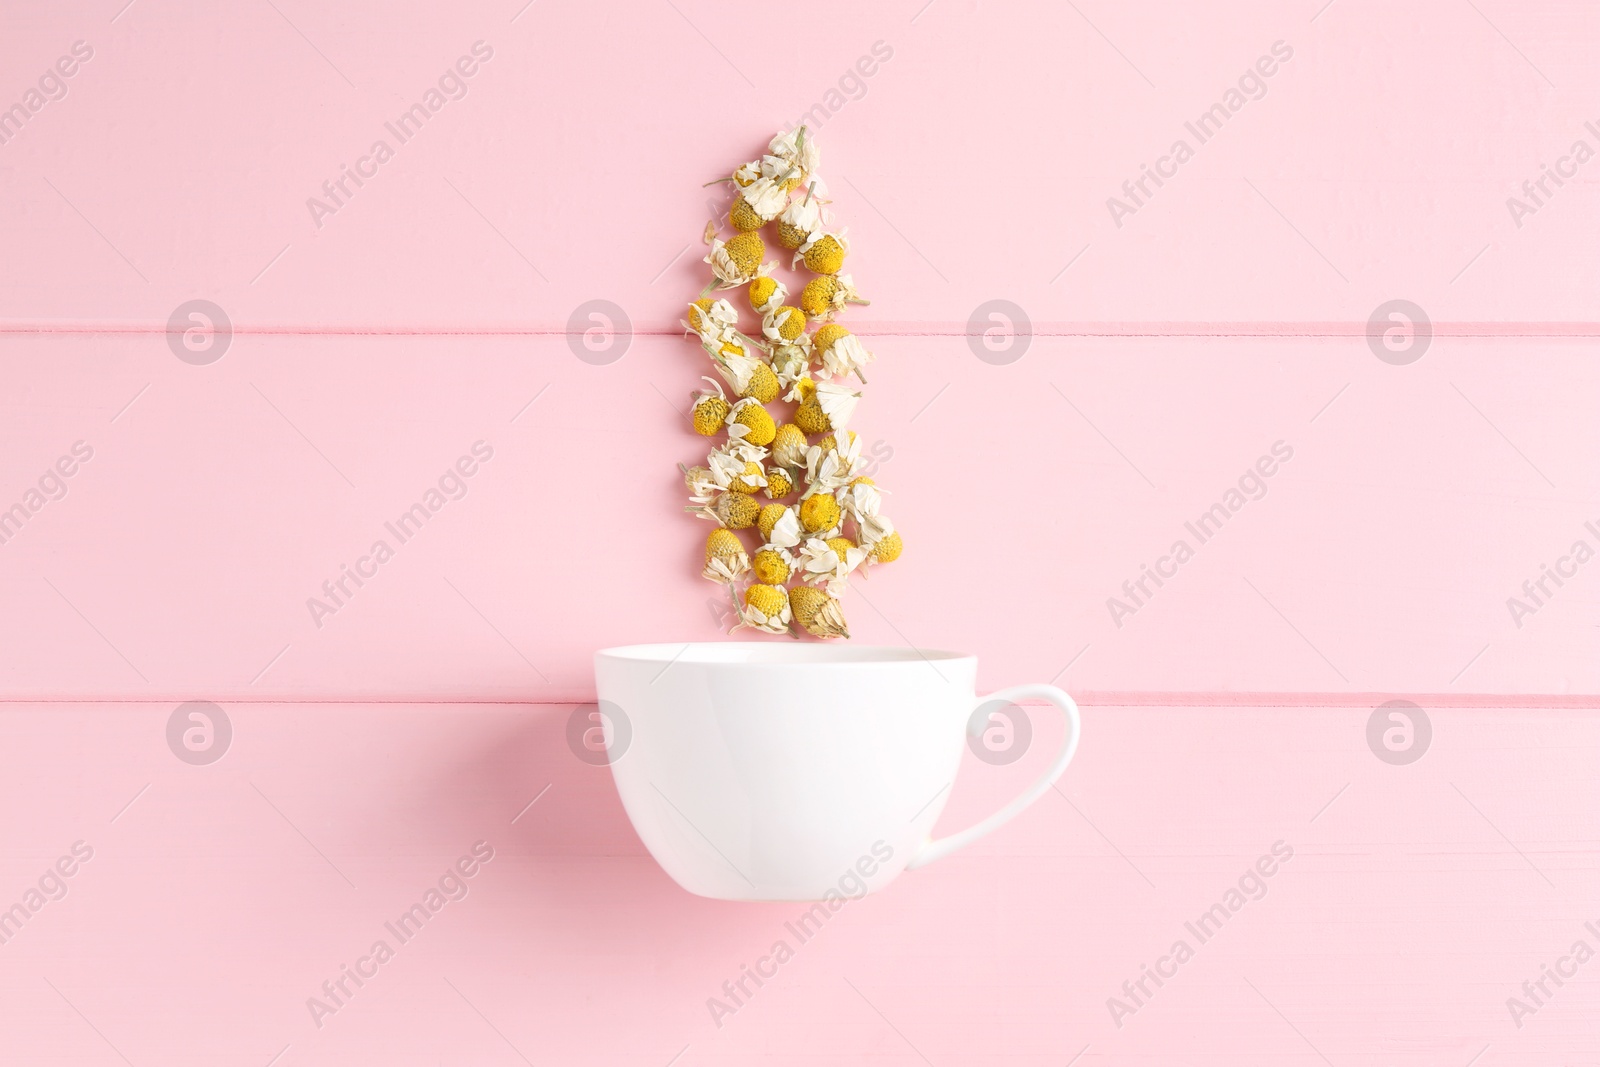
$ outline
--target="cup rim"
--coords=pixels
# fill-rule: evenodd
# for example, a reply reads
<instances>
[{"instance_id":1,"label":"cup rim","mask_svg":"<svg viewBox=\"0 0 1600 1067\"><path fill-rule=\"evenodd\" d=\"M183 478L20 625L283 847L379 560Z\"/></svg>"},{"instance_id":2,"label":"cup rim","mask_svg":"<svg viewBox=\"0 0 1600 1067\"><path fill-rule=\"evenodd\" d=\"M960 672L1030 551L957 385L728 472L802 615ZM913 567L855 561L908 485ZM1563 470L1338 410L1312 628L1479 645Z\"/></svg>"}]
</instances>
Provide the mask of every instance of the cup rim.
<instances>
[{"instance_id":1,"label":"cup rim","mask_svg":"<svg viewBox=\"0 0 1600 1067\"><path fill-rule=\"evenodd\" d=\"M798 643L713 641L709 642L664 642L618 646L597 650L595 661L610 660L620 662L735 667L825 666L838 668L913 665L934 662L976 661L976 655L945 650L886 645L844 645L815 642Z\"/></svg>"}]
</instances>

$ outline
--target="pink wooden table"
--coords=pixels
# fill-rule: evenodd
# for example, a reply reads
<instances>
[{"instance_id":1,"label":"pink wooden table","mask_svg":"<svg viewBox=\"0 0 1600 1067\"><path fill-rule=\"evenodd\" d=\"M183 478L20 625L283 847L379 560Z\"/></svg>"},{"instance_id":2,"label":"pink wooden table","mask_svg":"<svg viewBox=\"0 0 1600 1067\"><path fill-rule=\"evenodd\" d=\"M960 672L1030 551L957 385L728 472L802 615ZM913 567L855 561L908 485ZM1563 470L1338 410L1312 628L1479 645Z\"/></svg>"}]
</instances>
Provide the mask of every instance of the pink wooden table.
<instances>
[{"instance_id":1,"label":"pink wooden table","mask_svg":"<svg viewBox=\"0 0 1600 1067\"><path fill-rule=\"evenodd\" d=\"M1599 1062L1600 942L1597 894L1600 551L1598 13L1569 3L983 4L965 0L766 9L711 0L606 5L514 0L434 5L12 0L0 39L0 514L0 605L0 910L0 936L0 1062L79 1064L1162 1064L1501 1065ZM857 419L908 545L847 604L857 640L976 651L985 688L1053 677L1085 703L1085 744L1059 788L1002 833L841 911L731 1015L707 1005L783 939L799 908L706 902L677 890L641 849L607 776L568 750L565 724L592 697L591 652L628 641L715 638L720 624L693 566L705 528L680 515L674 465L697 451L678 407L704 367L675 322L704 279L698 230L724 194L700 188L801 118L814 127L868 307L850 317L880 357ZM335 612L307 605L476 448L476 473ZM958 828L1014 793L1045 761L1053 727L1040 715L1033 747L1008 766L970 758L941 826ZM219 704L231 727L215 763L183 762L167 742L173 709L191 699ZM1368 738L1375 708L1397 699L1419 706L1409 764ZM199 300L227 316L206 353L180 359L166 332ZM590 302L623 309L606 361L579 357ZM433 887L442 907L404 943L386 929ZM1418 327L1390 348L1368 335L1398 308ZM1187 927L1220 903L1229 917L1202 940Z\"/></svg>"}]
</instances>

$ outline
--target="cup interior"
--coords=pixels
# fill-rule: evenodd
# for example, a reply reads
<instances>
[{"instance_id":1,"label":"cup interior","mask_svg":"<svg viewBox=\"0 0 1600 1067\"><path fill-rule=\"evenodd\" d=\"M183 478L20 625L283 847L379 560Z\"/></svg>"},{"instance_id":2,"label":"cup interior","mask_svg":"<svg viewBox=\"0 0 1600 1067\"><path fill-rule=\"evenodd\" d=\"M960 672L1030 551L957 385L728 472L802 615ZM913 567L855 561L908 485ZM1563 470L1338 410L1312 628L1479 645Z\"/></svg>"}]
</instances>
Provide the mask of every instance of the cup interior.
<instances>
[{"instance_id":1,"label":"cup interior","mask_svg":"<svg viewBox=\"0 0 1600 1067\"><path fill-rule=\"evenodd\" d=\"M596 656L630 661L667 664L763 664L782 665L827 664L843 665L852 664L874 665L911 662L939 662L971 658L966 654L941 650L912 648L903 646L866 646L808 643L748 642L691 642L631 645L601 650Z\"/></svg>"}]
</instances>

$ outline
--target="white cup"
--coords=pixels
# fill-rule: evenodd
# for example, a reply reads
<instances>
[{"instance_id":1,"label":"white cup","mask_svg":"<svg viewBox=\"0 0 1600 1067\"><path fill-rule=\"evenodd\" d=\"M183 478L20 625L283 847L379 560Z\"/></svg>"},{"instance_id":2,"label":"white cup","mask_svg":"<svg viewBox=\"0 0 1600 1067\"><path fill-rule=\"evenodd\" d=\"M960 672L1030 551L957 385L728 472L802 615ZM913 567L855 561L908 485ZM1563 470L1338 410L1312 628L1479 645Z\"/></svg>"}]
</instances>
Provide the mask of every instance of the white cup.
<instances>
[{"instance_id":1,"label":"white cup","mask_svg":"<svg viewBox=\"0 0 1600 1067\"><path fill-rule=\"evenodd\" d=\"M976 657L949 652L824 644L726 642L640 645L601 650L595 657L596 683L612 771L627 814L650 853L680 886L701 896L734 900L828 900L874 892L900 873L946 855L1003 825L1039 797L1063 772L1079 744L1079 717L1073 699L1053 685L1022 685L975 697ZM1009 805L949 838L930 838L958 771L966 731L980 732L988 723L973 712L988 702L1036 699L1054 704L1067 718L1066 738L1049 768Z\"/></svg>"}]
</instances>

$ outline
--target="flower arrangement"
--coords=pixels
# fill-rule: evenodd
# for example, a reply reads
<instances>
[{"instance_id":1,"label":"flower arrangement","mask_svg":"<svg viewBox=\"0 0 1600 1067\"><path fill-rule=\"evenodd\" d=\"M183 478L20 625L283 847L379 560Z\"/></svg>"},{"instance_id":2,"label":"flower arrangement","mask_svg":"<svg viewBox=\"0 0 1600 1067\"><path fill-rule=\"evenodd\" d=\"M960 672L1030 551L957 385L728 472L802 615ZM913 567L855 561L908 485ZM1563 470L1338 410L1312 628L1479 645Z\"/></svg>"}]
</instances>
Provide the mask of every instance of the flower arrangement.
<instances>
[{"instance_id":1,"label":"flower arrangement","mask_svg":"<svg viewBox=\"0 0 1600 1067\"><path fill-rule=\"evenodd\" d=\"M841 602L853 574L900 557L902 537L882 509L882 489L862 475L861 440L848 427L874 356L848 328L832 320L849 304L866 304L843 269L851 246L843 229L833 229L815 141L803 126L774 136L761 160L742 164L726 179L737 190L727 218L734 233L725 241L712 221L703 232L713 280L689 307L683 325L703 346L718 377L704 377L710 388L693 393L692 424L698 434L723 440L710 450L704 466L681 467L694 514L718 524L706 539L702 576L727 587L740 627L797 637L796 627L817 638L850 637ZM774 276L762 232L770 227L780 246L793 252L791 268L812 273L793 304L786 284ZM760 324L759 336L743 331L735 304L711 294L740 288ZM750 530L760 539L752 554L738 531Z\"/></svg>"}]
</instances>

